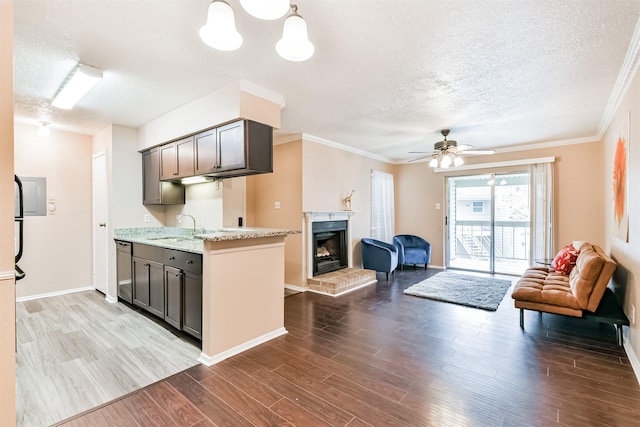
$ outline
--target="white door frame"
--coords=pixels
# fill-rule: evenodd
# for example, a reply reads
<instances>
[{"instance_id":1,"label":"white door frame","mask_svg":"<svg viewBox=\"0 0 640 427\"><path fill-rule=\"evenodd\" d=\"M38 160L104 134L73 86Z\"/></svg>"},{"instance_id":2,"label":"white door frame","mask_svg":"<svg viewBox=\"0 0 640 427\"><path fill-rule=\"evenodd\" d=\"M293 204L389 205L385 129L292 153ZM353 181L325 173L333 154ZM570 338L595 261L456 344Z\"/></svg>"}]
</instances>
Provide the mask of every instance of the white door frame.
<instances>
[{"instance_id":1,"label":"white door frame","mask_svg":"<svg viewBox=\"0 0 640 427\"><path fill-rule=\"evenodd\" d=\"M108 170L107 155L106 150L92 155L92 214L93 248L93 261L92 276L94 288L104 293L107 300L111 302L116 302L117 298L109 295L108 290L109 254L108 235L109 226L108 209ZM100 272L103 277L97 277ZM97 170L104 172L96 173ZM101 190L105 194L100 194Z\"/></svg>"}]
</instances>

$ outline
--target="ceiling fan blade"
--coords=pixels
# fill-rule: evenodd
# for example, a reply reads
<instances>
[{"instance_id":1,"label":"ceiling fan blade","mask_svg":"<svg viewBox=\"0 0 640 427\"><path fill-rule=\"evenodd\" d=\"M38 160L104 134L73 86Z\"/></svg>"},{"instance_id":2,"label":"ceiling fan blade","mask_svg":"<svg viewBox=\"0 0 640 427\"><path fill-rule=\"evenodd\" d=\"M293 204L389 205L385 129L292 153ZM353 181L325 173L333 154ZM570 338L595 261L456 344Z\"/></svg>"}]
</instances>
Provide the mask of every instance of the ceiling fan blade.
<instances>
[{"instance_id":1,"label":"ceiling fan blade","mask_svg":"<svg viewBox=\"0 0 640 427\"><path fill-rule=\"evenodd\" d=\"M488 155L495 154L495 150L468 150L470 151L465 151L458 153L461 154L468 155L466 154L473 155Z\"/></svg>"},{"instance_id":2,"label":"ceiling fan blade","mask_svg":"<svg viewBox=\"0 0 640 427\"><path fill-rule=\"evenodd\" d=\"M432 155L430 154L428 155L422 156L408 160L406 161L409 162L414 162L422 160L428 158L432 157Z\"/></svg>"},{"instance_id":3,"label":"ceiling fan blade","mask_svg":"<svg viewBox=\"0 0 640 427\"><path fill-rule=\"evenodd\" d=\"M407 153L414 154L428 154L432 152L428 151L429 152L422 151L411 151Z\"/></svg>"}]
</instances>

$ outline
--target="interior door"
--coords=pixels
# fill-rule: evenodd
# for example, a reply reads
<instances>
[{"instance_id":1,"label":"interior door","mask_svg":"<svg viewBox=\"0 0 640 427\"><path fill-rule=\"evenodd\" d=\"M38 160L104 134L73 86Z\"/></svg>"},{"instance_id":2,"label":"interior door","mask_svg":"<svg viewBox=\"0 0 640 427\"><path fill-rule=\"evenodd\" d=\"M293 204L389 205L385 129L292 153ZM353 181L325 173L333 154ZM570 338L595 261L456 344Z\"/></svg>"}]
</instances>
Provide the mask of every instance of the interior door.
<instances>
[{"instance_id":1,"label":"interior door","mask_svg":"<svg viewBox=\"0 0 640 427\"><path fill-rule=\"evenodd\" d=\"M530 178L528 172L504 174L489 174L453 177L447 177L447 232L446 267L492 273L521 274L530 264Z\"/></svg>"},{"instance_id":2,"label":"interior door","mask_svg":"<svg viewBox=\"0 0 640 427\"><path fill-rule=\"evenodd\" d=\"M95 155L93 158L93 178L92 183L93 201L93 282L95 289L108 296L108 232L107 227L108 221L107 194L107 159L106 152Z\"/></svg>"}]
</instances>

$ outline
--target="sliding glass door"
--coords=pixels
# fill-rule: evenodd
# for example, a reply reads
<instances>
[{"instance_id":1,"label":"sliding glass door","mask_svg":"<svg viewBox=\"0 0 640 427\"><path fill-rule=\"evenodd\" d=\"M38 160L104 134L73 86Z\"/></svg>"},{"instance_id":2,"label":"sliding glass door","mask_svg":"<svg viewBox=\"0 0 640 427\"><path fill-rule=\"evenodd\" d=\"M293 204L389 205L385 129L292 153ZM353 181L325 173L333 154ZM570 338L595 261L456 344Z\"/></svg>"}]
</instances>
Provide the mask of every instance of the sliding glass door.
<instances>
[{"instance_id":1,"label":"sliding glass door","mask_svg":"<svg viewBox=\"0 0 640 427\"><path fill-rule=\"evenodd\" d=\"M530 226L531 222L530 193L530 174L526 172L503 174L488 174L447 178L447 236L446 267L494 273L521 274L530 264Z\"/></svg>"}]
</instances>

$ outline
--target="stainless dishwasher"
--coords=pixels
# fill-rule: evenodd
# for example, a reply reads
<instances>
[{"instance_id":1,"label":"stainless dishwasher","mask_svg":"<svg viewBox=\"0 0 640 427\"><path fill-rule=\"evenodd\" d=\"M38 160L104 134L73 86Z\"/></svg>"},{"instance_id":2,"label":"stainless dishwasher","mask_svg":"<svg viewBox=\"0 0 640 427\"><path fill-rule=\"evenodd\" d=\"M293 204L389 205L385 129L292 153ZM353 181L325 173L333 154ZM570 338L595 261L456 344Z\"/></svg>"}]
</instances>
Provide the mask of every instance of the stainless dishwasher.
<instances>
[{"instance_id":1,"label":"stainless dishwasher","mask_svg":"<svg viewBox=\"0 0 640 427\"><path fill-rule=\"evenodd\" d=\"M132 245L130 242L116 241L117 249L117 280L118 288L117 292L118 298L131 304L133 303L132 280Z\"/></svg>"}]
</instances>

